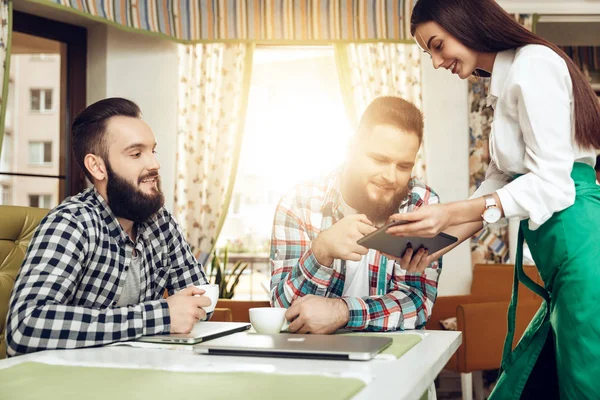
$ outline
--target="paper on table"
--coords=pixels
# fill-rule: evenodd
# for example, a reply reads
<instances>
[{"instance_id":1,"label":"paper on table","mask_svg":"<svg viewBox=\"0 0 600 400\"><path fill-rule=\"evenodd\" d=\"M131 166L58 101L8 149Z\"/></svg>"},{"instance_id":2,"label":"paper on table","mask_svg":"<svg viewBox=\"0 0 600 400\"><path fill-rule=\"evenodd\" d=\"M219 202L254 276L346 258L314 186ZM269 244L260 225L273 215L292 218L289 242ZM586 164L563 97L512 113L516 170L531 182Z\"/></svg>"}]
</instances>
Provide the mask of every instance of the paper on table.
<instances>
[{"instance_id":1,"label":"paper on table","mask_svg":"<svg viewBox=\"0 0 600 400\"><path fill-rule=\"evenodd\" d=\"M187 344L180 344L158 343L154 343L134 341L127 341L123 342L118 342L107 345L111 347L120 346L124 346L137 348L154 349L171 350L192 352L194 346Z\"/></svg>"}]
</instances>

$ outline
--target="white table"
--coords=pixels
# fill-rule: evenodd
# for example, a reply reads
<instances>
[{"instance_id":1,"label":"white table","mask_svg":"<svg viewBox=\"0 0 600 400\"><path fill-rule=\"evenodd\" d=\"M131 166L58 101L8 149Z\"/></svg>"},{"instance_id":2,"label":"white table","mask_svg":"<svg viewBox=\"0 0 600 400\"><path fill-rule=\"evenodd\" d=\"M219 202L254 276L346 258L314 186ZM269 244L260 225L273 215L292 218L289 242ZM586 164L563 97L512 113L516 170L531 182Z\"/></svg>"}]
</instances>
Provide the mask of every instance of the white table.
<instances>
[{"instance_id":1,"label":"white table","mask_svg":"<svg viewBox=\"0 0 600 400\"><path fill-rule=\"evenodd\" d=\"M185 371L242 371L293 374L322 374L363 379L368 385L354 398L367 400L389 398L410 400L419 398L431 385L434 380L461 343L461 332L449 331L397 332L398 335L418 333L423 336L422 340L398 360L376 359L368 362L360 361L305 360L296 359L197 355L186 350L145 349L120 346L71 350L51 350L0 360L0 368L4 368L27 361L33 361L51 364L127 368L140 368Z\"/></svg>"}]
</instances>

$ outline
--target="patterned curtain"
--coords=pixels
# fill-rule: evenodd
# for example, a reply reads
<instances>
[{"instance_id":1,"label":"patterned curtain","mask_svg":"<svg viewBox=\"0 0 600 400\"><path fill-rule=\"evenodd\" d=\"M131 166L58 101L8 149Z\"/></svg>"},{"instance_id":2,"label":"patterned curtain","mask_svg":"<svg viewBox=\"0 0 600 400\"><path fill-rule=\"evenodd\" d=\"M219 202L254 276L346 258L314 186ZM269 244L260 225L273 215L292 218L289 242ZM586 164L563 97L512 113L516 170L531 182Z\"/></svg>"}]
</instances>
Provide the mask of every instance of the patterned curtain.
<instances>
[{"instance_id":1,"label":"patterned curtain","mask_svg":"<svg viewBox=\"0 0 600 400\"><path fill-rule=\"evenodd\" d=\"M412 44L388 43L369 43L365 44L342 44L336 45L336 60L340 82L346 107L352 126L356 127L364 110L372 100L380 96L391 95L400 97L415 104L418 108L422 109L421 58L419 47ZM427 177L423 151L423 146L421 146L413 174L423 180Z\"/></svg>"},{"instance_id":2,"label":"patterned curtain","mask_svg":"<svg viewBox=\"0 0 600 400\"><path fill-rule=\"evenodd\" d=\"M493 109L486 104L490 79L484 78L470 77L468 86L469 122L469 132L470 138L469 157L470 194L474 193L477 188L484 180L486 170L490 160L488 139L490 134L493 117ZM471 238L472 265L480 263L509 263L509 230L507 224L495 224L486 227ZM516 14L515 19L528 29L532 30L534 19L532 15Z\"/></svg>"},{"instance_id":3,"label":"patterned curtain","mask_svg":"<svg viewBox=\"0 0 600 400\"><path fill-rule=\"evenodd\" d=\"M226 216L236 175L246 111L252 63L253 46L239 43L231 44L213 43L215 44L180 45L178 123L177 148L177 172L175 192L175 214L197 258L204 263L212 251Z\"/></svg>"},{"instance_id":4,"label":"patterned curtain","mask_svg":"<svg viewBox=\"0 0 600 400\"><path fill-rule=\"evenodd\" d=\"M409 23L410 13L417 0L188 0L29 0L38 3L42 3L86 15L96 20L102 20L123 29L151 32L156 35L162 35L186 44L204 41L210 42L236 40L281 42L298 41L324 42L373 40L390 41L410 40Z\"/></svg>"},{"instance_id":5,"label":"patterned curtain","mask_svg":"<svg viewBox=\"0 0 600 400\"><path fill-rule=\"evenodd\" d=\"M2 145L4 134L4 130L6 110L6 103L8 92L8 84L10 76L10 70L9 66L10 56L10 38L12 27L12 3L8 0L0 0L0 69L0 155L1 153Z\"/></svg>"}]
</instances>

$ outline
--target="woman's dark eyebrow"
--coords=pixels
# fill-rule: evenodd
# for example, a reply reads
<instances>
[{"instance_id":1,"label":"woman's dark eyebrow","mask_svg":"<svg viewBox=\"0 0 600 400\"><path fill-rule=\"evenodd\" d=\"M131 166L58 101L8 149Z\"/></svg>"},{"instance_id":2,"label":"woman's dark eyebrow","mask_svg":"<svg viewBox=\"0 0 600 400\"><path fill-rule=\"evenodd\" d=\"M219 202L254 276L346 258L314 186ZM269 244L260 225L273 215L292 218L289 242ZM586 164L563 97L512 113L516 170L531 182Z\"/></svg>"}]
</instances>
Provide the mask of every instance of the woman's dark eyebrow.
<instances>
[{"instance_id":1,"label":"woman's dark eyebrow","mask_svg":"<svg viewBox=\"0 0 600 400\"><path fill-rule=\"evenodd\" d=\"M431 41L436 37L435 35L431 37L430 38L427 43L427 48L430 49L431 49L430 44L431 46Z\"/></svg>"}]
</instances>

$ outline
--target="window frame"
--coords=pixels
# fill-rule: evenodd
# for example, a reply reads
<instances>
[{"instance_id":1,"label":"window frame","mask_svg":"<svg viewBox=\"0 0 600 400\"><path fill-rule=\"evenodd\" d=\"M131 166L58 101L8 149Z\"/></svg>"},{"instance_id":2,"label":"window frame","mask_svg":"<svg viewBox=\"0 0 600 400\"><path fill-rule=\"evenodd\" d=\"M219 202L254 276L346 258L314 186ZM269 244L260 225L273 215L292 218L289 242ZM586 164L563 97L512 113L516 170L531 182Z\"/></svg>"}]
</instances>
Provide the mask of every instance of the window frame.
<instances>
[{"instance_id":1,"label":"window frame","mask_svg":"<svg viewBox=\"0 0 600 400\"><path fill-rule=\"evenodd\" d=\"M58 175L50 175L7 172L1 171L0 175L7 176L20 176L56 179L60 181L58 198L59 202L66 197L74 195L84 190L87 186L85 175L74 159L71 149L71 125L78 112L86 107L87 39L87 28L52 20L15 10L12 17L13 31L57 41L64 43L67 47L66 55L60 60L66 72L64 84L66 90L61 92L60 98L54 98L54 90L52 94L52 109L61 113L60 120L60 147L58 157L56 161L60 162L60 171ZM45 113L33 111L35 113Z\"/></svg>"}]
</instances>

